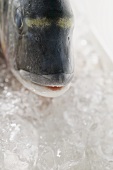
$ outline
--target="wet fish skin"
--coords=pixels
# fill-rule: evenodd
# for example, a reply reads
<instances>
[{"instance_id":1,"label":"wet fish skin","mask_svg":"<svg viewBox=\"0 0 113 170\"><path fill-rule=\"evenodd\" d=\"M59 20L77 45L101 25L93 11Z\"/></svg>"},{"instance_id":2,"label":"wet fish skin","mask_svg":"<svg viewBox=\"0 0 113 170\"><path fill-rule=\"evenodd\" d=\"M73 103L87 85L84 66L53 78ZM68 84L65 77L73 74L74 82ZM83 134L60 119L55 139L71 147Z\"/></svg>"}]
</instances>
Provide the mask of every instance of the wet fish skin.
<instances>
[{"instance_id":1,"label":"wet fish skin","mask_svg":"<svg viewBox=\"0 0 113 170\"><path fill-rule=\"evenodd\" d=\"M8 60L11 69L16 70L18 75L20 70L27 72L30 76L30 81L43 86L59 85L67 85L71 81L74 71L74 66L72 48L72 38L74 25L73 22L73 13L70 4L68 0L9 0L0 0L0 37L3 50ZM42 77L40 80L39 76ZM46 80L49 79L49 81ZM49 82L49 84L46 83Z\"/></svg>"}]
</instances>

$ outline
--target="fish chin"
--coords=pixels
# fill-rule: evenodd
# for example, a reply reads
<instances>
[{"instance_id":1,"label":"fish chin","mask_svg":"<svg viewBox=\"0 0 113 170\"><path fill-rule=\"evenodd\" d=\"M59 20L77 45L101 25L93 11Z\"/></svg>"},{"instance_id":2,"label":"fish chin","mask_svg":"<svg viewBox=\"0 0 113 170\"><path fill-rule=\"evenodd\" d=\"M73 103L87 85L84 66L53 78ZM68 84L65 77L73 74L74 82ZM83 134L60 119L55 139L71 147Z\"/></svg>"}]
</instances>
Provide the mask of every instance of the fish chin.
<instances>
[{"instance_id":1,"label":"fish chin","mask_svg":"<svg viewBox=\"0 0 113 170\"><path fill-rule=\"evenodd\" d=\"M20 71L15 71L17 70L12 69L12 71L15 77L28 89L36 94L37 94L44 97L58 97L62 95L69 89L70 85L70 84L63 86L59 86L55 87L55 88L59 88L56 90L54 90L54 85L53 87L45 86L42 86L34 83L23 78L19 72ZM53 91L52 89L53 88Z\"/></svg>"}]
</instances>

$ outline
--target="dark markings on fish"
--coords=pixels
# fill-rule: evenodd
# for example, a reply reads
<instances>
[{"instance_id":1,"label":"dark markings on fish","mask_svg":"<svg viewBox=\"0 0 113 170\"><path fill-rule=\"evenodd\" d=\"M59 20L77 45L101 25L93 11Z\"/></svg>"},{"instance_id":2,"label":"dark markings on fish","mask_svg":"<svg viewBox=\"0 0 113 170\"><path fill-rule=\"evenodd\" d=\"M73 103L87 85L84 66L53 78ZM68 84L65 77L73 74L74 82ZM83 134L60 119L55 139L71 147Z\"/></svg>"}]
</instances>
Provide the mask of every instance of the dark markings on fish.
<instances>
[{"instance_id":1,"label":"dark markings on fish","mask_svg":"<svg viewBox=\"0 0 113 170\"><path fill-rule=\"evenodd\" d=\"M4 15L7 15L8 7L8 0L4 0L6 1L3 1L3 11Z\"/></svg>"},{"instance_id":2,"label":"dark markings on fish","mask_svg":"<svg viewBox=\"0 0 113 170\"><path fill-rule=\"evenodd\" d=\"M50 80L50 86L54 80L55 84L60 84L61 82L65 84L66 82L70 81L67 75L72 74L74 70L73 57L71 46L71 42L73 30L73 13L70 4L69 0L9 0L0 0L0 4L1 8L0 7L2 22L1 20L2 26L2 32L6 38L4 42L8 52L8 56L10 56L10 65L15 69L19 71L23 70L27 72L32 75L32 79L36 82L39 81L38 76L47 75L54 75ZM46 84L47 77L43 77L43 84Z\"/></svg>"}]
</instances>

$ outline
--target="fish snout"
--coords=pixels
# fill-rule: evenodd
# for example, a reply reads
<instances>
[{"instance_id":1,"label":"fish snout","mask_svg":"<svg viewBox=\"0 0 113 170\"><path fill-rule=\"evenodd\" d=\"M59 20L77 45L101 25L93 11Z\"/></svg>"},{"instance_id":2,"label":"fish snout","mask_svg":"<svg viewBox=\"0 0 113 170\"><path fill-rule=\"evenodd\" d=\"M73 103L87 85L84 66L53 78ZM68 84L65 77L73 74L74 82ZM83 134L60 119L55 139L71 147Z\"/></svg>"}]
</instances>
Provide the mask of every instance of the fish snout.
<instances>
[{"instance_id":1,"label":"fish snout","mask_svg":"<svg viewBox=\"0 0 113 170\"><path fill-rule=\"evenodd\" d=\"M48 87L48 88L57 87L56 89L59 87L60 88L67 85L72 80L73 74L71 73L72 74L61 73L57 74L45 75L39 75L32 73L22 70L20 70L20 73L21 77L38 85Z\"/></svg>"}]
</instances>

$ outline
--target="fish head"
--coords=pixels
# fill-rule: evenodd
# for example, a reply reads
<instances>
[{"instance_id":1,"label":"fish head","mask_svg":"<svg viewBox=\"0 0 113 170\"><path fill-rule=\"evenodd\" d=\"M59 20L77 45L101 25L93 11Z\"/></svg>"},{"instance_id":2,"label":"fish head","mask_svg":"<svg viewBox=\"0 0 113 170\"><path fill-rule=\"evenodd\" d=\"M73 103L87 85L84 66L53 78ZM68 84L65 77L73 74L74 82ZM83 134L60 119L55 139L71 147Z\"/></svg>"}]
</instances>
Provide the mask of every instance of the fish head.
<instances>
[{"instance_id":1,"label":"fish head","mask_svg":"<svg viewBox=\"0 0 113 170\"><path fill-rule=\"evenodd\" d=\"M73 29L74 28L73 15L71 8L69 5L68 1L52 0L24 0L22 1L14 0L13 11L13 22L15 37L14 57L13 62L13 71L14 73L26 87L30 89L36 93L43 96L52 97L58 96L63 93L68 89L74 73L74 57L72 45Z\"/></svg>"}]
</instances>

